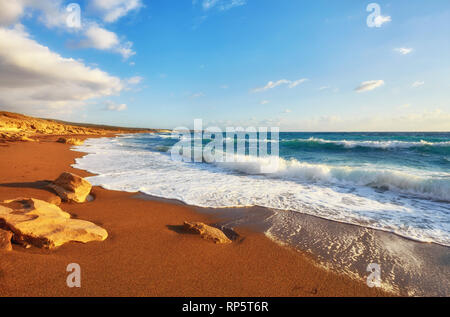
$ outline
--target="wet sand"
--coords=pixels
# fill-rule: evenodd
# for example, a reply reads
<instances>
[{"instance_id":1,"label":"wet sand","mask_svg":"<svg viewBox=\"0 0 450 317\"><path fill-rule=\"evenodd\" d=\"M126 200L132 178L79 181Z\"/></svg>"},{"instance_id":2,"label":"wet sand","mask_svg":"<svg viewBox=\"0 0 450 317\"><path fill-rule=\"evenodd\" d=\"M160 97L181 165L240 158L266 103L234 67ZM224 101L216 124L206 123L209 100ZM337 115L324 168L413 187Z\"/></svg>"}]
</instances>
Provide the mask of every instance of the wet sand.
<instances>
[{"instance_id":1,"label":"wet sand","mask_svg":"<svg viewBox=\"0 0 450 317\"><path fill-rule=\"evenodd\" d=\"M234 228L241 238L229 245L217 245L179 230L184 221L201 221L212 225L220 220L209 214L200 213L193 207L160 200L140 199L136 193L126 193L93 187L94 201L81 204L62 203L61 208L77 218L90 221L105 228L110 235L104 242L92 242L85 244L69 243L55 250L44 250L13 245L13 252L0 251L0 296L227 296L384 296L389 295L380 289L368 287L363 280L358 280L320 268L308 254L274 243L263 234L245 227ZM28 197L49 200L54 194L42 187L42 181L55 179L64 171L75 173L83 177L90 176L88 172L72 168L75 159L84 154L70 150L70 146L54 142L57 136L44 138L39 142L23 142L0 145L0 200ZM81 288L69 288L66 284L67 275L66 268L69 263L78 263L81 267Z\"/></svg>"}]
</instances>

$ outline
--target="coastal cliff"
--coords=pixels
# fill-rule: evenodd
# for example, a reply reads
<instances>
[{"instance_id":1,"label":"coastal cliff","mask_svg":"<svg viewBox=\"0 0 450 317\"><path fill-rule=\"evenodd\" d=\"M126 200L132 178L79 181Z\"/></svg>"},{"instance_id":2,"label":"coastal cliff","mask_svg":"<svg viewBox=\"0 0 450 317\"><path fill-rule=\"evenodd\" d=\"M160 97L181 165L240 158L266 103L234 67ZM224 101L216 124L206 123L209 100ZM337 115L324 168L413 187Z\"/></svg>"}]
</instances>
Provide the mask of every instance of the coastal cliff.
<instances>
[{"instance_id":1,"label":"coastal cliff","mask_svg":"<svg viewBox=\"0 0 450 317\"><path fill-rule=\"evenodd\" d=\"M141 133L164 132L170 132L170 130L160 129L126 128L101 125L85 124L71 123L57 120L36 118L20 114L2 111L0 111L0 142L17 141L34 141L41 136L50 135L105 135L113 133Z\"/></svg>"}]
</instances>

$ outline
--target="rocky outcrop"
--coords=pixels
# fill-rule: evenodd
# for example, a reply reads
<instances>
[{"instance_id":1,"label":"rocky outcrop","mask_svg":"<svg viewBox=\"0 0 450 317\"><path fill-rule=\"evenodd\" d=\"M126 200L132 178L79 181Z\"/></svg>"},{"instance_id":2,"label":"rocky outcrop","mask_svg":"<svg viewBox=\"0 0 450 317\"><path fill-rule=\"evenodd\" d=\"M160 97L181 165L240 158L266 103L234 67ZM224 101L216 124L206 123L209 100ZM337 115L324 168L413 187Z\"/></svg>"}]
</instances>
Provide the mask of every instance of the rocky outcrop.
<instances>
[{"instance_id":1,"label":"rocky outcrop","mask_svg":"<svg viewBox=\"0 0 450 317\"><path fill-rule=\"evenodd\" d=\"M7 134L10 136L17 135L23 135L28 136L36 134L68 135L73 134L85 135L102 134L106 134L107 130L88 127L76 126L53 120L49 120L31 117L19 114L1 111L0 114L0 132Z\"/></svg>"},{"instance_id":2,"label":"rocky outcrop","mask_svg":"<svg viewBox=\"0 0 450 317\"><path fill-rule=\"evenodd\" d=\"M66 144L75 145L81 145L85 142L83 140L75 138L71 138L61 137L57 140L57 142Z\"/></svg>"},{"instance_id":3,"label":"rocky outcrop","mask_svg":"<svg viewBox=\"0 0 450 317\"><path fill-rule=\"evenodd\" d=\"M21 133L9 133L4 132L0 133L0 140L3 140L15 142L19 141L26 142L34 142L38 140L36 140L27 136L27 134Z\"/></svg>"},{"instance_id":4,"label":"rocky outcrop","mask_svg":"<svg viewBox=\"0 0 450 317\"><path fill-rule=\"evenodd\" d=\"M52 195L48 197L44 200L47 202L51 204L57 205L57 206L61 205L62 201L60 197L57 195Z\"/></svg>"},{"instance_id":5,"label":"rocky outcrop","mask_svg":"<svg viewBox=\"0 0 450 317\"><path fill-rule=\"evenodd\" d=\"M20 244L52 249L71 241L85 243L92 241L102 241L106 239L108 235L106 230L90 222L76 219L71 219L70 215L62 210L57 206L40 200L29 198L20 198L15 200L5 201L0 204L0 227L6 228L13 233L13 241Z\"/></svg>"},{"instance_id":6,"label":"rocky outcrop","mask_svg":"<svg viewBox=\"0 0 450 317\"><path fill-rule=\"evenodd\" d=\"M12 249L11 240L13 235L12 232L0 229L0 251L11 251Z\"/></svg>"},{"instance_id":7,"label":"rocky outcrop","mask_svg":"<svg viewBox=\"0 0 450 317\"><path fill-rule=\"evenodd\" d=\"M194 222L192 223L188 222L184 222L185 229L189 231L200 235L203 239L207 240L212 241L217 244L228 244L232 242L221 230L211 226L205 224L200 222Z\"/></svg>"},{"instance_id":8,"label":"rocky outcrop","mask_svg":"<svg viewBox=\"0 0 450 317\"><path fill-rule=\"evenodd\" d=\"M169 130L148 129L128 128L116 127L100 125L84 124L70 123L56 120L42 119L4 111L0 111L0 142L35 141L35 138L46 135L66 136L81 135L105 135L111 133L141 133L164 132Z\"/></svg>"},{"instance_id":9,"label":"rocky outcrop","mask_svg":"<svg viewBox=\"0 0 450 317\"><path fill-rule=\"evenodd\" d=\"M68 172L64 172L52 183L47 186L52 189L60 196L63 201L71 201L81 203L85 202L89 195L92 188L92 186L90 183L79 176Z\"/></svg>"}]
</instances>

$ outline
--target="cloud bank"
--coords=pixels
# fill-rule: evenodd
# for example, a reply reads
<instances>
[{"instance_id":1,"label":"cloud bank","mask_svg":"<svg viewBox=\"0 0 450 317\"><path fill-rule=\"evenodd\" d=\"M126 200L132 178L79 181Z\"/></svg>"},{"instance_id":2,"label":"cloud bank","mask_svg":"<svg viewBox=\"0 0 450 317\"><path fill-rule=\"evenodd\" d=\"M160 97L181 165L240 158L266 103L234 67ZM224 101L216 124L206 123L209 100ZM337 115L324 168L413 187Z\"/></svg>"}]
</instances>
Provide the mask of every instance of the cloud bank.
<instances>
[{"instance_id":1,"label":"cloud bank","mask_svg":"<svg viewBox=\"0 0 450 317\"><path fill-rule=\"evenodd\" d=\"M439 109L433 110L406 114L402 115L393 115L383 114L368 116L342 117L338 115L334 115L318 117L312 117L301 119L292 118L288 116L280 119L278 123L282 128L283 131L343 131L350 132L373 131L384 131L388 132L395 131L449 131L450 113Z\"/></svg>"},{"instance_id":2,"label":"cloud bank","mask_svg":"<svg viewBox=\"0 0 450 317\"><path fill-rule=\"evenodd\" d=\"M81 34L85 38L75 45L75 47L88 48L109 51L120 54L125 60L135 54L132 48L133 43L128 41L121 41L117 34L102 27L95 21L89 20L82 13L82 25L78 28L72 28L67 23L68 18L72 12L66 10L65 2L61 0L2 0L0 3L0 26L7 27L19 22L22 17L36 16L36 18L48 28L59 28L71 34ZM143 6L141 0L93 0L90 5L96 8L96 12L99 12L105 22L114 22L127 14L131 11L137 11Z\"/></svg>"},{"instance_id":3,"label":"cloud bank","mask_svg":"<svg viewBox=\"0 0 450 317\"><path fill-rule=\"evenodd\" d=\"M69 58L65 58L35 41L20 26L13 29L0 28L0 105L11 110L37 114L53 112L69 112L75 108L85 106L85 100L117 94L124 88L121 80L97 68L92 68L79 61Z\"/></svg>"}]
</instances>

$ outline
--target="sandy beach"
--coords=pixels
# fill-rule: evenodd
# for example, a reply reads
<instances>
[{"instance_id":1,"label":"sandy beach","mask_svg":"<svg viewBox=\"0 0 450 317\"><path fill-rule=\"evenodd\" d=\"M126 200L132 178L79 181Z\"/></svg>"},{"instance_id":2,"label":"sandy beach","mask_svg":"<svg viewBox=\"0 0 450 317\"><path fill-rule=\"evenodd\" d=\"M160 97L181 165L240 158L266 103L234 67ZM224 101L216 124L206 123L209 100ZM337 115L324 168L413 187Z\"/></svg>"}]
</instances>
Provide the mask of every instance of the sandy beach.
<instances>
[{"instance_id":1,"label":"sandy beach","mask_svg":"<svg viewBox=\"0 0 450 317\"><path fill-rule=\"evenodd\" d=\"M303 312L302 304L309 302L375 302L382 298L450 297L450 113L448 71L450 67L450 1L316 1L195 0L191 1L102 0L82 1L42 0L0 0L0 300L22 303L29 296L37 303L68 297L97 302L119 297L145 299L168 310L210 313L264 311L251 306L252 300L276 304L266 311L274 312L290 301L294 310Z\"/></svg>"},{"instance_id":2,"label":"sandy beach","mask_svg":"<svg viewBox=\"0 0 450 317\"><path fill-rule=\"evenodd\" d=\"M244 228L235 228L240 238L229 245L218 245L179 230L184 221L200 221L209 224L216 223L214 217L198 213L192 207L160 201L136 198L137 194L112 191L93 187L94 201L81 204L63 202L60 207L76 218L90 221L105 228L109 235L105 242L69 243L54 250L45 250L32 247L28 249L14 244L12 252L2 252L0 259L0 296L384 296L388 294L376 288L370 288L361 280L357 280L319 268L311 257L299 251L276 244L260 233ZM85 177L91 175L85 171L73 169L70 165L84 153L70 151L70 145L56 143L57 136L47 136L38 142L25 142L9 143L0 147L0 164L3 168L0 174L0 200L27 197L49 200L56 194L42 187L42 181L56 179L64 170ZM66 266L70 263L77 263L81 266L82 288L69 288L66 284Z\"/></svg>"}]
</instances>

